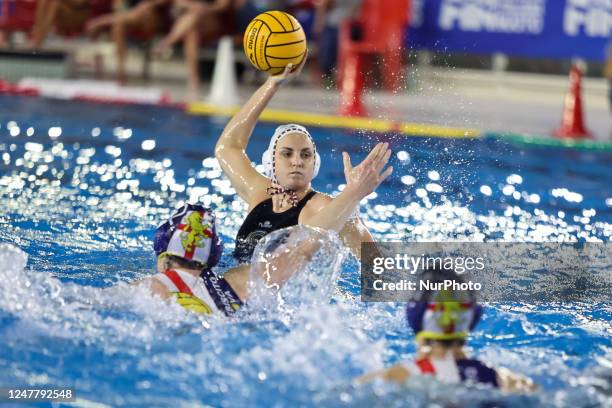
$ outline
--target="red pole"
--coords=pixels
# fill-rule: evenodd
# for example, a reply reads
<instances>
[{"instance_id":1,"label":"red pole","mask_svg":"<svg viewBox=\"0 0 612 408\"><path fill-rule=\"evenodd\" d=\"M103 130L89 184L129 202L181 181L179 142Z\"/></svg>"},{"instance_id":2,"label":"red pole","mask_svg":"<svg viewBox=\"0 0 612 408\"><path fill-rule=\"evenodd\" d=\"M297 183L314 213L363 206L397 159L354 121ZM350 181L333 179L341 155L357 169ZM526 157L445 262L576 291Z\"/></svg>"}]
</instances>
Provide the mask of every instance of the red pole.
<instances>
[{"instance_id":1,"label":"red pole","mask_svg":"<svg viewBox=\"0 0 612 408\"><path fill-rule=\"evenodd\" d=\"M366 110L362 102L362 93L364 84L363 77L361 70L361 57L358 51L350 50L344 55L341 94L341 101L340 114L346 116L366 116Z\"/></svg>"}]
</instances>

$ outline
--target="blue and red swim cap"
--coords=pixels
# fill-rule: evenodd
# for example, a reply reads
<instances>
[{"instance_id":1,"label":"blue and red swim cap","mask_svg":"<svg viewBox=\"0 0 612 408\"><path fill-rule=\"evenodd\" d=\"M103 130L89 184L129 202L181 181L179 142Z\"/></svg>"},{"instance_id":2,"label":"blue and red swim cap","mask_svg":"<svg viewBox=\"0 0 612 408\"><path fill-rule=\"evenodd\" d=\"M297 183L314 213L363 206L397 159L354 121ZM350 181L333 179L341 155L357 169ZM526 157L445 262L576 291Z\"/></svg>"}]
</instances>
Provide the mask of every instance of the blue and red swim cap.
<instances>
[{"instance_id":1,"label":"blue and red swim cap","mask_svg":"<svg viewBox=\"0 0 612 408\"><path fill-rule=\"evenodd\" d=\"M465 291L441 290L439 291L424 291L418 300L409 302L406 307L406 320L408 325L414 332L417 339L444 340L464 340L478 323L482 315L482 306L476 302L474 293ZM462 281L454 271L446 269L432 269L424 271L420 279L438 283L447 280Z\"/></svg>"},{"instance_id":2,"label":"blue and red swim cap","mask_svg":"<svg viewBox=\"0 0 612 408\"><path fill-rule=\"evenodd\" d=\"M185 204L174 214L157 228L154 243L154 250L157 256L168 255L177 256L189 261L197 262L208 268L214 267L222 256L223 244L216 231L215 216L213 211L200 205Z\"/></svg>"}]
</instances>

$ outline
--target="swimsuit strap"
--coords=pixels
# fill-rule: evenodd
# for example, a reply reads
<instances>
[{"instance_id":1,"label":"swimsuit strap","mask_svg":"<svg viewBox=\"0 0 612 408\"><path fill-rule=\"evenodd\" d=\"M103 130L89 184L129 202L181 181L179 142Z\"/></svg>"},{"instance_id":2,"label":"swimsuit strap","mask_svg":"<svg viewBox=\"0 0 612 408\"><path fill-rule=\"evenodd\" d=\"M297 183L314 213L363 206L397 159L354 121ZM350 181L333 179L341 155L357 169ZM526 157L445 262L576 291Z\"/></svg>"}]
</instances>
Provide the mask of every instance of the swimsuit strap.
<instances>
[{"instance_id":1,"label":"swimsuit strap","mask_svg":"<svg viewBox=\"0 0 612 408\"><path fill-rule=\"evenodd\" d=\"M193 296L193 292L180 276L175 270L168 270L164 272L164 275L168 277L181 293L185 293Z\"/></svg>"},{"instance_id":2,"label":"swimsuit strap","mask_svg":"<svg viewBox=\"0 0 612 408\"><path fill-rule=\"evenodd\" d=\"M425 358L416 361L416 364L419 368L423 374L434 374L435 376L435 369L432 363L429 359Z\"/></svg>"}]
</instances>

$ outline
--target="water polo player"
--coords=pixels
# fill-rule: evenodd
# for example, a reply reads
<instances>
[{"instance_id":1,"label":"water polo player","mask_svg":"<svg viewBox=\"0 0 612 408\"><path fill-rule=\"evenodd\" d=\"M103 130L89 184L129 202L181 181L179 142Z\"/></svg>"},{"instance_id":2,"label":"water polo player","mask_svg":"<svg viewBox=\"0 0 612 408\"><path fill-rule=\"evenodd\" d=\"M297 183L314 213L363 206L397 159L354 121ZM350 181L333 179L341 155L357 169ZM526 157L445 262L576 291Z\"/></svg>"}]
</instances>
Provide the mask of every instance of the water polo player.
<instances>
[{"instance_id":1,"label":"water polo player","mask_svg":"<svg viewBox=\"0 0 612 408\"><path fill-rule=\"evenodd\" d=\"M343 240L356 256L360 257L360 243L373 241L371 234L354 213L361 199L371 193L392 171L391 167L384 170L391 154L387 143L379 143L361 164L352 168L348 154L343 154L346 187L336 198L312 190L311 181L318 173L321 163L313 138L303 126L291 124L279 126L272 137L268 148L263 155L264 176L253 167L245 151L257 121L262 112L281 85L299 74L307 57L292 73L292 66L288 65L282 74L268 77L267 81L257 90L226 126L217 143L215 153L221 167L239 196L247 202L249 212L237 234L234 255L240 262L248 262L258 241L272 231L297 224L306 225L339 231Z\"/></svg>"},{"instance_id":2,"label":"water polo player","mask_svg":"<svg viewBox=\"0 0 612 408\"><path fill-rule=\"evenodd\" d=\"M318 250L323 233L312 229L307 237L295 230L287 229L272 242L268 242L265 250L267 255L264 265L258 264L251 270L250 265L244 264L228 270L222 277L218 277L212 270L222 256L223 244L216 231L214 212L199 205L186 204L159 226L155 234L154 249L157 256L157 274L139 283L148 285L152 292L164 299L174 298L183 307L198 313L232 315L242 306L249 296L248 282L251 277L250 271L256 273L268 287L280 287L296 272L309 261L310 257ZM284 255L290 249L295 256L291 258ZM292 237L299 237L299 242L293 242ZM303 261L296 263L296 257Z\"/></svg>"},{"instance_id":3,"label":"water polo player","mask_svg":"<svg viewBox=\"0 0 612 408\"><path fill-rule=\"evenodd\" d=\"M506 369L492 369L478 360L469 358L465 349L465 343L470 331L477 325L482 315L483 307L476 302L473 293L464 291L441 290L443 291L424 291L418 301L409 302L406 308L406 322L415 334L417 343L417 356L414 362L403 362L381 371L365 375L359 379L360 383L378 378L391 382L402 383L412 376L423 375L433 376L443 382L456 383L484 384L507 391L520 392L533 391L536 387L531 380L513 373ZM432 282L443 282L447 280L462 281L453 270L427 270L420 279Z\"/></svg>"},{"instance_id":4,"label":"water polo player","mask_svg":"<svg viewBox=\"0 0 612 408\"><path fill-rule=\"evenodd\" d=\"M144 281L154 293L165 299L173 298L182 306L197 313L208 314L222 314L229 316L236 312L242 305L243 301L224 278L217 277L211 269L218 263L223 251L223 244L216 231L214 214L211 210L198 205L186 204L159 226L155 234L154 249L157 256L157 266L158 274Z\"/></svg>"}]
</instances>

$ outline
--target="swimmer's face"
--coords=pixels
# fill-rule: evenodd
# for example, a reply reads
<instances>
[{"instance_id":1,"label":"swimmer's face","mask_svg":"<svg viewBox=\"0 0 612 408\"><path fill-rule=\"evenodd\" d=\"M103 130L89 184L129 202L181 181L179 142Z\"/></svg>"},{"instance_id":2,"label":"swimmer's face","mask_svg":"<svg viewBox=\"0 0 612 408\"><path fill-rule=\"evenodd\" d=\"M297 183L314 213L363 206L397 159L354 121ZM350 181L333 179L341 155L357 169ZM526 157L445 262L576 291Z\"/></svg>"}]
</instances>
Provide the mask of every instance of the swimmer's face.
<instances>
[{"instance_id":1,"label":"swimmer's face","mask_svg":"<svg viewBox=\"0 0 612 408\"><path fill-rule=\"evenodd\" d=\"M278 183L285 188L295 190L299 190L308 186L313 178L314 174L314 153L315 155L314 146L306 135L296 132L283 136L278 142L275 152L275 173Z\"/></svg>"}]
</instances>

